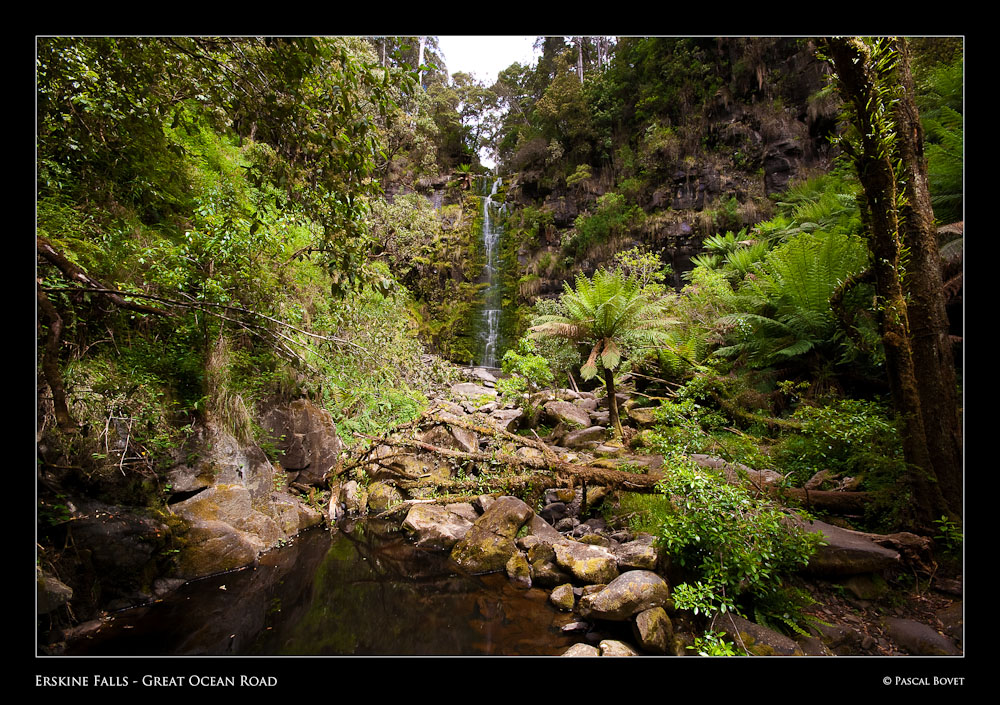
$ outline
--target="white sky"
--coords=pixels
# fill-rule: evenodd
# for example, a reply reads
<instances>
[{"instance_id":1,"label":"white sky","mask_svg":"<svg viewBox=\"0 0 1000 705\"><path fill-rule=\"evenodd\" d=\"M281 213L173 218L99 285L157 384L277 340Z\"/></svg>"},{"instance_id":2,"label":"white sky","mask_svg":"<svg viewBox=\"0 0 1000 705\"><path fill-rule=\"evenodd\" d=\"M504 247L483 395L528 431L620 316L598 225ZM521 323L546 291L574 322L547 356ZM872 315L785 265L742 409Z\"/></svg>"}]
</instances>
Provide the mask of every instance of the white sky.
<instances>
[{"instance_id":1,"label":"white sky","mask_svg":"<svg viewBox=\"0 0 1000 705\"><path fill-rule=\"evenodd\" d=\"M438 43L450 75L460 72L470 73L475 79L488 86L494 82L499 72L516 62L526 65L534 65L535 59L533 47L536 36L488 35L462 36L450 35L442 36L438 35ZM484 150L480 154L481 163L491 169L495 167L495 163Z\"/></svg>"},{"instance_id":2,"label":"white sky","mask_svg":"<svg viewBox=\"0 0 1000 705\"><path fill-rule=\"evenodd\" d=\"M517 61L526 66L533 64L535 59L533 50L534 36L481 35L477 36L438 36L439 43L450 75L461 71L472 74L476 79L488 85L492 84L499 72Z\"/></svg>"}]
</instances>

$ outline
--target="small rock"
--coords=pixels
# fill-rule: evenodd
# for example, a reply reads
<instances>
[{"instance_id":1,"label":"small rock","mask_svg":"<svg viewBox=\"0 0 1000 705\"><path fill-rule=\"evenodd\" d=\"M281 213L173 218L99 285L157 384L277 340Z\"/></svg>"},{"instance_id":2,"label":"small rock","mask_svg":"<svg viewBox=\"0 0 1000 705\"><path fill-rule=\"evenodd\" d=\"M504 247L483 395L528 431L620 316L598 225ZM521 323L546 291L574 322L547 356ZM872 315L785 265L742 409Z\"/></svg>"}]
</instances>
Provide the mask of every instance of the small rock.
<instances>
[{"instance_id":1,"label":"small rock","mask_svg":"<svg viewBox=\"0 0 1000 705\"><path fill-rule=\"evenodd\" d=\"M572 611L575 604L575 596L573 592L572 585L568 584L563 584L553 589L550 595L550 602L558 608L567 611Z\"/></svg>"},{"instance_id":2,"label":"small rock","mask_svg":"<svg viewBox=\"0 0 1000 705\"><path fill-rule=\"evenodd\" d=\"M524 554L519 551L513 554L506 564L505 569L510 580L517 588L528 589L532 586L531 568Z\"/></svg>"},{"instance_id":3,"label":"small rock","mask_svg":"<svg viewBox=\"0 0 1000 705\"><path fill-rule=\"evenodd\" d=\"M639 654L634 648L623 642L615 640L605 639L599 643L600 656L638 656Z\"/></svg>"},{"instance_id":4,"label":"small rock","mask_svg":"<svg viewBox=\"0 0 1000 705\"><path fill-rule=\"evenodd\" d=\"M656 607L636 613L633 629L637 642L644 651L657 654L666 654L672 650L674 643L673 626L666 611L663 607Z\"/></svg>"},{"instance_id":5,"label":"small rock","mask_svg":"<svg viewBox=\"0 0 1000 705\"><path fill-rule=\"evenodd\" d=\"M579 643L572 646L561 655L564 657L584 657L601 656L601 651L597 648L583 643Z\"/></svg>"}]
</instances>

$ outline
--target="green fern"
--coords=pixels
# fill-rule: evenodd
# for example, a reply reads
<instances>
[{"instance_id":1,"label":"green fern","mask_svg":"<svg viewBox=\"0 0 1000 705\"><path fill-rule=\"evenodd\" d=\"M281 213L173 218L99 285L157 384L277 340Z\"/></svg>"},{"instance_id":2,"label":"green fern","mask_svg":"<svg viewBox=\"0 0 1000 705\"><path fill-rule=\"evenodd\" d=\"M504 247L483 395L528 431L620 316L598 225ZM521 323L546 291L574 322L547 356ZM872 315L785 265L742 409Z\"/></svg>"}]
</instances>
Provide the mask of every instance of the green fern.
<instances>
[{"instance_id":1,"label":"green fern","mask_svg":"<svg viewBox=\"0 0 1000 705\"><path fill-rule=\"evenodd\" d=\"M754 271L754 277L746 279L741 288L742 311L722 317L719 322L730 330L730 344L717 351L720 356L745 356L752 365L764 366L799 357L821 347L829 347L841 338L829 301L832 294L840 283L867 266L867 251L860 239L835 233L817 232L799 235L771 251Z\"/></svg>"}]
</instances>

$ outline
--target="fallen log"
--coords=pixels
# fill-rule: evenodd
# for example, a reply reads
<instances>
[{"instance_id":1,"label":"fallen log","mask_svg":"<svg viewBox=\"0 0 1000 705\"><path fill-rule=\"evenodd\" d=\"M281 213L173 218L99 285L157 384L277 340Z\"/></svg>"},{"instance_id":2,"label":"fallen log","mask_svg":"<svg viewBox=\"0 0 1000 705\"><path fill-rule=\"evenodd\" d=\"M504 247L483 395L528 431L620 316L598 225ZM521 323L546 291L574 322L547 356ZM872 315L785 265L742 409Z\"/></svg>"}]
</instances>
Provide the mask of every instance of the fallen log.
<instances>
[{"instance_id":1,"label":"fallen log","mask_svg":"<svg viewBox=\"0 0 1000 705\"><path fill-rule=\"evenodd\" d=\"M807 490L803 488L793 488L771 487L770 492L785 502L794 501L807 510L815 510L828 512L840 515L859 515L864 513L866 506L872 502L872 497L870 493L857 491L833 491Z\"/></svg>"}]
</instances>

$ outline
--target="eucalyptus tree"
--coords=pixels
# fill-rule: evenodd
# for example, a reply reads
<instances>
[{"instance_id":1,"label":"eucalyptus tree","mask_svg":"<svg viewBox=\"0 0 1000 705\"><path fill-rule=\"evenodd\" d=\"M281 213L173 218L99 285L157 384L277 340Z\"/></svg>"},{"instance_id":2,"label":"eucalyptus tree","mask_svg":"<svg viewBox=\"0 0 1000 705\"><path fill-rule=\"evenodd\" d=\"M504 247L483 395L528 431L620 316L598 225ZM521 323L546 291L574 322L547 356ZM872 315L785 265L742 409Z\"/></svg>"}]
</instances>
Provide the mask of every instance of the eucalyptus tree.
<instances>
[{"instance_id":1,"label":"eucalyptus tree","mask_svg":"<svg viewBox=\"0 0 1000 705\"><path fill-rule=\"evenodd\" d=\"M916 105L907 42L899 38L832 38L825 43L845 105L849 131L841 143L854 162L863 188L867 241L872 253L872 273L881 314L880 327L894 404L904 421L904 453L911 468L908 479L913 498L914 525L927 529L940 515L962 516L961 430L954 361L948 330L923 141L923 131Z\"/></svg>"},{"instance_id":2,"label":"eucalyptus tree","mask_svg":"<svg viewBox=\"0 0 1000 705\"><path fill-rule=\"evenodd\" d=\"M574 288L565 283L560 302L564 312L537 317L530 331L533 336L551 336L590 346L590 353L579 371L585 381L593 378L602 370L608 400L610 422L619 439L623 434L616 397L614 374L624 359L666 343L668 327L676 322L667 316L665 301L643 286L639 277L626 275L620 269L608 270L600 269L591 278L584 275L577 276Z\"/></svg>"}]
</instances>

